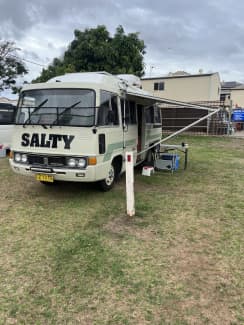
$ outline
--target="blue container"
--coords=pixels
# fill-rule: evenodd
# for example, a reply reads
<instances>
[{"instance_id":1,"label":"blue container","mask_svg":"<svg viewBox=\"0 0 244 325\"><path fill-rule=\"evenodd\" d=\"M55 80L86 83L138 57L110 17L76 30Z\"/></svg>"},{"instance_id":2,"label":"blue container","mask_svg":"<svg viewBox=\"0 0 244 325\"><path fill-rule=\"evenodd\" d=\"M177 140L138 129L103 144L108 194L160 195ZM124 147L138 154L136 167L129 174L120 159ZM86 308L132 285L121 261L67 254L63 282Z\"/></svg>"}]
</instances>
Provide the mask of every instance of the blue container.
<instances>
[{"instance_id":1,"label":"blue container","mask_svg":"<svg viewBox=\"0 0 244 325\"><path fill-rule=\"evenodd\" d=\"M179 168L179 164L180 156L177 154L163 154L160 158L163 160L170 160L171 162L172 170L177 170Z\"/></svg>"},{"instance_id":2,"label":"blue container","mask_svg":"<svg viewBox=\"0 0 244 325\"><path fill-rule=\"evenodd\" d=\"M244 109L237 109L233 110L231 117L232 122L244 122Z\"/></svg>"}]
</instances>

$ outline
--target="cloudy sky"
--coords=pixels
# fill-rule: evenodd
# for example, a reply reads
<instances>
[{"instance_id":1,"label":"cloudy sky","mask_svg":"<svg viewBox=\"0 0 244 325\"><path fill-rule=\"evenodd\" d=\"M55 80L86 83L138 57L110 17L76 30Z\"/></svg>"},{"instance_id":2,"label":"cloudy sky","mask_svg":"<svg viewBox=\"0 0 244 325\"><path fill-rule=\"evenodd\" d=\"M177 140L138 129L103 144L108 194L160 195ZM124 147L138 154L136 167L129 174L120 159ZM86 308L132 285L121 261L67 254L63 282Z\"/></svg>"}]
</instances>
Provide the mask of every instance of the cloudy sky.
<instances>
[{"instance_id":1,"label":"cloudy sky","mask_svg":"<svg viewBox=\"0 0 244 325\"><path fill-rule=\"evenodd\" d=\"M113 36L117 26L122 24L126 33L139 32L147 47L145 57L146 75L157 76L162 75L179 70L183 70L191 73L198 73L200 68L204 72L219 72L222 80L226 81L235 80L244 83L244 0L203 0L159 0L155 1L143 0L75 0L64 1L58 0L0 0L0 40L13 40L20 49L19 56L26 60L25 62L30 74L25 78L29 81L38 76L43 66L46 67L52 62L53 58L61 56L67 46L73 39L74 28L82 30L104 24ZM26 61L36 62L35 64Z\"/></svg>"}]
</instances>

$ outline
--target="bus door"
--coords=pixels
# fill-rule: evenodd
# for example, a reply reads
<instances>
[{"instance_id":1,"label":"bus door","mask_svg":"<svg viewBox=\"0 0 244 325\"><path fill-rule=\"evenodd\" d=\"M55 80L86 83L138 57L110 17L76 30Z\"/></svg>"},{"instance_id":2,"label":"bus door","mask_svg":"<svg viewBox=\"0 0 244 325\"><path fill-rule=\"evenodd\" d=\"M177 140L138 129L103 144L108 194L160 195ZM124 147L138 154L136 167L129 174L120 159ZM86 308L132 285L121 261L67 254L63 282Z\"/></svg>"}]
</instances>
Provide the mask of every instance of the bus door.
<instances>
[{"instance_id":1,"label":"bus door","mask_svg":"<svg viewBox=\"0 0 244 325\"><path fill-rule=\"evenodd\" d=\"M125 151L133 151L134 153L134 160L135 162L137 152L138 136L137 115L136 109L136 105L135 101L131 100L127 100L121 99L121 114L123 123L124 131L124 147Z\"/></svg>"},{"instance_id":2,"label":"bus door","mask_svg":"<svg viewBox=\"0 0 244 325\"><path fill-rule=\"evenodd\" d=\"M137 104L137 115L138 135L137 152L140 152L145 149L145 109L143 105L139 104ZM137 162L143 161L145 158L145 152L144 154L138 155L137 158Z\"/></svg>"}]
</instances>

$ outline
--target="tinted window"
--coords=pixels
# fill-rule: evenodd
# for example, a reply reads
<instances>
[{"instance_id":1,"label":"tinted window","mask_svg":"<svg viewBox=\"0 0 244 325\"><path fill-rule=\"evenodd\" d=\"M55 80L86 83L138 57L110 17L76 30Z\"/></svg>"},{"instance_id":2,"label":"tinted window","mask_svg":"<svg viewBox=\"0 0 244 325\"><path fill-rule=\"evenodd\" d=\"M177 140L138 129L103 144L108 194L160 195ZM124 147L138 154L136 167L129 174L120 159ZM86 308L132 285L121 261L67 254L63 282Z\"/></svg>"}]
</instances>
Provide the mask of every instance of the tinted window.
<instances>
[{"instance_id":1,"label":"tinted window","mask_svg":"<svg viewBox=\"0 0 244 325\"><path fill-rule=\"evenodd\" d=\"M146 108L146 123L150 123L152 124L157 123L161 123L161 117L160 108L157 106L153 106Z\"/></svg>"},{"instance_id":2,"label":"tinted window","mask_svg":"<svg viewBox=\"0 0 244 325\"><path fill-rule=\"evenodd\" d=\"M136 112L136 103L134 101L130 101L126 100L125 103L125 116L124 115L124 101L125 100L121 99L121 113L123 121L125 117L125 123L128 124L135 124L137 123Z\"/></svg>"},{"instance_id":3,"label":"tinted window","mask_svg":"<svg viewBox=\"0 0 244 325\"><path fill-rule=\"evenodd\" d=\"M118 110L117 99L117 95L107 91L101 91L100 98L100 106L98 112L98 125L102 126L103 125L119 125Z\"/></svg>"},{"instance_id":4,"label":"tinted window","mask_svg":"<svg viewBox=\"0 0 244 325\"><path fill-rule=\"evenodd\" d=\"M146 117L146 123L154 123L154 107L152 106L147 108L146 109L146 115L145 113Z\"/></svg>"},{"instance_id":5,"label":"tinted window","mask_svg":"<svg viewBox=\"0 0 244 325\"><path fill-rule=\"evenodd\" d=\"M154 83L154 90L159 90L160 91L164 90L164 82L156 82L158 83Z\"/></svg>"},{"instance_id":6,"label":"tinted window","mask_svg":"<svg viewBox=\"0 0 244 325\"><path fill-rule=\"evenodd\" d=\"M156 106L154 108L154 123L161 123L161 115L160 108Z\"/></svg>"}]
</instances>

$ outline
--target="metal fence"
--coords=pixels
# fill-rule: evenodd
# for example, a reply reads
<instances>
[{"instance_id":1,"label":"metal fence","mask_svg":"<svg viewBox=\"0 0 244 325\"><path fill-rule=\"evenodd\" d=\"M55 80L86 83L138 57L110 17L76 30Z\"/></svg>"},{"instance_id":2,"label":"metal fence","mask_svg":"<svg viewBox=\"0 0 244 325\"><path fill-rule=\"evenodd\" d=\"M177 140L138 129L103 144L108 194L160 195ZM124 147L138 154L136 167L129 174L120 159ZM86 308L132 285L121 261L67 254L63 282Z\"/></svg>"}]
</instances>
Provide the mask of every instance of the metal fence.
<instances>
[{"instance_id":1,"label":"metal fence","mask_svg":"<svg viewBox=\"0 0 244 325\"><path fill-rule=\"evenodd\" d=\"M222 108L219 112L207 119L192 127L185 132L192 134L207 135L227 135L231 133L230 111L228 106L223 102L217 101L206 101L204 102L195 102L190 104L195 104L213 109ZM188 106L180 106L168 104L161 105L162 119L162 129L163 133L171 133L183 128L188 125L194 122L204 116L208 115L208 110L202 109L195 109Z\"/></svg>"}]
</instances>

